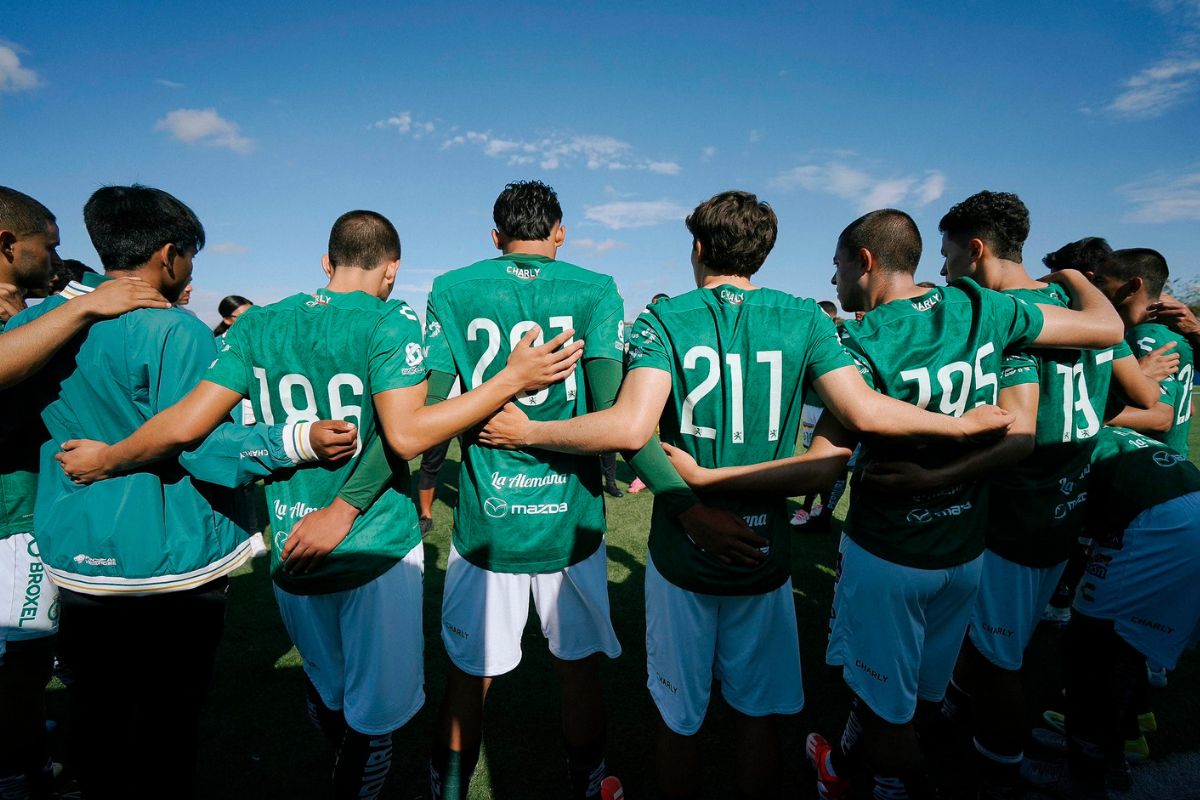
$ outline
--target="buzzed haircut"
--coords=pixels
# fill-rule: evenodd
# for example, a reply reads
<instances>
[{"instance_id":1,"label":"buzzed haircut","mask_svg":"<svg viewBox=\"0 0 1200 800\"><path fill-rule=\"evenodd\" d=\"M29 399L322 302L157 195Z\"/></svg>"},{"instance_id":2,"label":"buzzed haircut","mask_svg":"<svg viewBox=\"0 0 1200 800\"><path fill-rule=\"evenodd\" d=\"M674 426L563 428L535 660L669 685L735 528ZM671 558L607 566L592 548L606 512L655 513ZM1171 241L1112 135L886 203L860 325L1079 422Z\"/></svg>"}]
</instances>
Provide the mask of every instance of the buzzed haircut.
<instances>
[{"instance_id":1,"label":"buzzed haircut","mask_svg":"<svg viewBox=\"0 0 1200 800\"><path fill-rule=\"evenodd\" d=\"M1169 277L1169 270L1165 258L1158 252L1149 248L1131 248L1113 251L1102 263L1098 272L1126 283L1136 277L1142 279L1149 300L1153 301L1159 298Z\"/></svg>"},{"instance_id":2,"label":"buzzed haircut","mask_svg":"<svg viewBox=\"0 0 1200 800\"><path fill-rule=\"evenodd\" d=\"M1031 228L1028 209L1016 194L984 190L951 207L939 223L939 230L961 245L972 239L978 239L986 243L998 258L1020 263L1022 259L1022 248Z\"/></svg>"},{"instance_id":3,"label":"buzzed haircut","mask_svg":"<svg viewBox=\"0 0 1200 800\"><path fill-rule=\"evenodd\" d=\"M345 266L366 269L373 269L383 264L401 259L401 244L397 230L389 220L379 213L367 210L353 210L342 215L335 221L330 234L327 253L331 266L337 268Z\"/></svg>"},{"instance_id":4,"label":"buzzed haircut","mask_svg":"<svg viewBox=\"0 0 1200 800\"><path fill-rule=\"evenodd\" d=\"M205 232L197 216L187 205L167 192L154 188L136 184L128 186L105 186L93 193L84 206L85 225L103 266L108 271L134 269L146 263L154 253L166 245L172 244L182 252L198 253L205 244Z\"/></svg>"},{"instance_id":5,"label":"buzzed haircut","mask_svg":"<svg viewBox=\"0 0 1200 800\"><path fill-rule=\"evenodd\" d=\"M839 236L838 249L856 253L863 248L871 252L881 269L885 271L913 274L917 268L922 252L922 239L917 225L908 214L897 209L888 208L869 212L848 225Z\"/></svg>"},{"instance_id":6,"label":"buzzed haircut","mask_svg":"<svg viewBox=\"0 0 1200 800\"><path fill-rule=\"evenodd\" d=\"M1087 237L1067 244L1055 251L1047 254L1042 260L1044 265L1054 272L1064 269L1074 269L1084 272L1095 272L1097 268L1113 251L1108 242L1102 237Z\"/></svg>"},{"instance_id":7,"label":"buzzed haircut","mask_svg":"<svg viewBox=\"0 0 1200 800\"><path fill-rule=\"evenodd\" d=\"M550 237L550 233L562 220L562 207L558 203L558 195L548 186L540 181L519 181L506 185L492 208L492 220L496 225L496 229L504 238L520 242L539 242Z\"/></svg>"},{"instance_id":8,"label":"buzzed haircut","mask_svg":"<svg viewBox=\"0 0 1200 800\"><path fill-rule=\"evenodd\" d=\"M754 194L743 191L727 191L718 194L697 206L685 221L689 231L702 248L704 267L717 273L749 277L759 270L773 248L777 237L778 219L770 205L758 199Z\"/></svg>"},{"instance_id":9,"label":"buzzed haircut","mask_svg":"<svg viewBox=\"0 0 1200 800\"><path fill-rule=\"evenodd\" d=\"M669 299L670 295L666 293L656 293L652 298L650 302L652 305L664 299Z\"/></svg>"},{"instance_id":10,"label":"buzzed haircut","mask_svg":"<svg viewBox=\"0 0 1200 800\"><path fill-rule=\"evenodd\" d=\"M0 229L5 229L20 237L44 232L56 218L45 206L33 198L12 188L0 186Z\"/></svg>"},{"instance_id":11,"label":"buzzed haircut","mask_svg":"<svg viewBox=\"0 0 1200 800\"><path fill-rule=\"evenodd\" d=\"M822 300L818 301L818 305L829 317L834 318L837 316L837 306L832 301Z\"/></svg>"}]
</instances>

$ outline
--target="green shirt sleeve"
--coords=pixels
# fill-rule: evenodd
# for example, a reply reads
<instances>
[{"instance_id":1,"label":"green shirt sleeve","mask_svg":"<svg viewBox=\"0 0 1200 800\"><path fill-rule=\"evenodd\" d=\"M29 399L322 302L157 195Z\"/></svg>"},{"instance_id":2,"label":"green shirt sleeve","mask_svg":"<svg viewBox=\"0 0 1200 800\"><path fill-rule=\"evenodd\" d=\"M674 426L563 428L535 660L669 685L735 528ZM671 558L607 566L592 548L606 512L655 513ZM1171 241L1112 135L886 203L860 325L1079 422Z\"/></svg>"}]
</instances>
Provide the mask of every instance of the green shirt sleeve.
<instances>
[{"instance_id":1,"label":"green shirt sleeve","mask_svg":"<svg viewBox=\"0 0 1200 800\"><path fill-rule=\"evenodd\" d=\"M606 409L613 405L618 394L623 376L621 364L617 361L606 357L586 360L584 364L584 375L588 392L590 411L598 411Z\"/></svg>"},{"instance_id":2,"label":"green shirt sleeve","mask_svg":"<svg viewBox=\"0 0 1200 800\"><path fill-rule=\"evenodd\" d=\"M427 369L453 375L456 371L448 339L443 329L441 319L442 314L440 308L442 300L437 281L428 297L424 333L426 349L426 363Z\"/></svg>"},{"instance_id":3,"label":"green shirt sleeve","mask_svg":"<svg viewBox=\"0 0 1200 800\"><path fill-rule=\"evenodd\" d=\"M1044 323L1044 318L1037 306L1011 295L986 289L979 289L985 302L989 305L997 327L999 341L1004 343L1004 349L1014 348L1019 349L1032 345L1040 334Z\"/></svg>"},{"instance_id":4,"label":"green shirt sleeve","mask_svg":"<svg viewBox=\"0 0 1200 800\"><path fill-rule=\"evenodd\" d=\"M624 348L622 337L624 310L623 301L614 282L609 279L593 310L587 329L581 333L585 341L583 359L613 359L619 362L623 360Z\"/></svg>"},{"instance_id":5,"label":"green shirt sleeve","mask_svg":"<svg viewBox=\"0 0 1200 800\"><path fill-rule=\"evenodd\" d=\"M1035 384L1039 383L1039 366L1037 357L1027 352L1018 352L1005 355L1002 361L999 383L1001 389L1032 383Z\"/></svg>"},{"instance_id":6,"label":"green shirt sleeve","mask_svg":"<svg viewBox=\"0 0 1200 800\"><path fill-rule=\"evenodd\" d=\"M421 327L416 315L405 302L388 303L388 311L380 319L373 332L368 357L368 371L372 393L378 393L395 389L416 386L425 380L427 373Z\"/></svg>"},{"instance_id":7,"label":"green shirt sleeve","mask_svg":"<svg viewBox=\"0 0 1200 800\"><path fill-rule=\"evenodd\" d=\"M246 397L250 395L251 366L246 356L243 334L245 327L251 320L241 320L243 326L230 328L220 341L217 357L211 364L204 375L204 379L239 393Z\"/></svg>"},{"instance_id":8,"label":"green shirt sleeve","mask_svg":"<svg viewBox=\"0 0 1200 800\"><path fill-rule=\"evenodd\" d=\"M671 464L662 448L658 435L654 435L645 446L632 456L626 459L628 464L654 494L657 500L662 502L671 516L675 517L700 502L697 497Z\"/></svg>"},{"instance_id":9,"label":"green shirt sleeve","mask_svg":"<svg viewBox=\"0 0 1200 800\"><path fill-rule=\"evenodd\" d=\"M640 368L654 368L670 373L672 369L671 355L667 347L665 333L660 323L649 310L638 317L634 324L626 357L626 370Z\"/></svg>"},{"instance_id":10,"label":"green shirt sleeve","mask_svg":"<svg viewBox=\"0 0 1200 800\"><path fill-rule=\"evenodd\" d=\"M806 384L811 386L812 381L831 371L854 364L853 360L842 344L836 327L832 320L818 308L813 314L813 323L810 329L808 351L806 361Z\"/></svg>"}]
</instances>

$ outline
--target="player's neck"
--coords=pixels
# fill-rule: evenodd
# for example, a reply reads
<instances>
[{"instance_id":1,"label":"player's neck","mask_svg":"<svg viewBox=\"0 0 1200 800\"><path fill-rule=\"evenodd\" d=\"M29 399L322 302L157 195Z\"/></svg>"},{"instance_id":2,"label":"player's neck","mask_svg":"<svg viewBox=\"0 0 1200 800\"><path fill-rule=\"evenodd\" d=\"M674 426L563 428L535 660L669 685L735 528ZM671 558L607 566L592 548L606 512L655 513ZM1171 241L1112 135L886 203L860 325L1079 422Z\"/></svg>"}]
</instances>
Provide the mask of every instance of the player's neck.
<instances>
[{"instance_id":1,"label":"player's neck","mask_svg":"<svg viewBox=\"0 0 1200 800\"><path fill-rule=\"evenodd\" d=\"M1003 259L996 259L979 267L975 274L976 282L983 287L997 291L1005 291L1015 289L1034 289L1043 288L1046 284L1033 280L1029 275L1022 263Z\"/></svg>"},{"instance_id":2,"label":"player's neck","mask_svg":"<svg viewBox=\"0 0 1200 800\"><path fill-rule=\"evenodd\" d=\"M373 296L378 296L381 279L378 270L368 270L356 268L335 269L326 286L327 291L338 293L348 293L360 291Z\"/></svg>"},{"instance_id":3,"label":"player's neck","mask_svg":"<svg viewBox=\"0 0 1200 800\"><path fill-rule=\"evenodd\" d=\"M705 269L701 277L699 288L706 289L727 285L746 290L753 290L759 288L752 284L748 278L744 276L736 275L716 274Z\"/></svg>"},{"instance_id":4,"label":"player's neck","mask_svg":"<svg viewBox=\"0 0 1200 800\"><path fill-rule=\"evenodd\" d=\"M558 247L551 238L544 240L514 240L505 242L501 250L506 255L526 255L541 256L552 260L556 258Z\"/></svg>"},{"instance_id":5,"label":"player's neck","mask_svg":"<svg viewBox=\"0 0 1200 800\"><path fill-rule=\"evenodd\" d=\"M921 296L931 290L917 285L912 274L908 273L895 272L893 273L880 273L879 279L872 282L867 291L867 306L864 310L868 311L895 300L909 299Z\"/></svg>"},{"instance_id":6,"label":"player's neck","mask_svg":"<svg viewBox=\"0 0 1200 800\"><path fill-rule=\"evenodd\" d=\"M1140 324L1150 321L1149 304L1153 302L1157 302L1157 298L1152 300L1143 292L1139 292L1131 297L1117 309L1125 325L1126 331Z\"/></svg>"}]
</instances>

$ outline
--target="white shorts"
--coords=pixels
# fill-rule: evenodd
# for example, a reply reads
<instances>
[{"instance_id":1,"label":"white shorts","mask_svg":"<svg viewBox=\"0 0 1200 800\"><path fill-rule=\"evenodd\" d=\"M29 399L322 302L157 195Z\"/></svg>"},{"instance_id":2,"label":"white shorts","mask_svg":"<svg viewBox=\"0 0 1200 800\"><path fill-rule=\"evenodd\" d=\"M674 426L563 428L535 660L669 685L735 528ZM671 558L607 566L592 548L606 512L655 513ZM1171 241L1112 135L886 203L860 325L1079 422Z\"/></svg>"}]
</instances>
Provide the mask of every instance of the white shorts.
<instances>
[{"instance_id":1,"label":"white shorts","mask_svg":"<svg viewBox=\"0 0 1200 800\"><path fill-rule=\"evenodd\" d=\"M811 447L815 428L824 410L822 406L814 406L806 404L802 406L802 443L805 448Z\"/></svg>"},{"instance_id":2,"label":"white shorts","mask_svg":"<svg viewBox=\"0 0 1200 800\"><path fill-rule=\"evenodd\" d=\"M304 669L327 708L342 711L349 727L362 734L381 735L399 729L424 705L422 604L423 544L416 545L400 562L367 584L342 592L312 595L294 595L274 586L283 622L303 659Z\"/></svg>"},{"instance_id":3,"label":"white shorts","mask_svg":"<svg viewBox=\"0 0 1200 800\"><path fill-rule=\"evenodd\" d=\"M1200 557L1200 491L1162 503L1143 512L1132 521L1124 533L1120 549L1095 545L1075 599L1074 607L1086 616L1113 621L1117 634L1154 664L1173 669L1180 655L1200 634Z\"/></svg>"},{"instance_id":4,"label":"white shorts","mask_svg":"<svg viewBox=\"0 0 1200 800\"><path fill-rule=\"evenodd\" d=\"M45 569L39 555L36 542L30 533L16 533L0 541L0 660L6 651L7 642L28 640L53 635L57 632L59 612L58 591Z\"/></svg>"},{"instance_id":5,"label":"white shorts","mask_svg":"<svg viewBox=\"0 0 1200 800\"><path fill-rule=\"evenodd\" d=\"M610 619L606 547L602 541L597 551L585 559L556 572L540 574L494 573L471 564L451 546L446 570L442 614L442 640L452 662L466 674L491 678L511 671L521 662L521 639L527 621L531 594L551 654L562 661L576 661L601 651L612 659L620 655L621 649Z\"/></svg>"},{"instance_id":6,"label":"white shorts","mask_svg":"<svg viewBox=\"0 0 1200 800\"><path fill-rule=\"evenodd\" d=\"M1066 566L1066 562L1043 568L1024 566L1005 559L989 550L984 551L979 593L970 620L969 635L971 643L990 662L1004 670L1017 671L1022 667L1024 653L1041 618L1041 614L1052 596Z\"/></svg>"},{"instance_id":7,"label":"white shorts","mask_svg":"<svg viewBox=\"0 0 1200 800\"><path fill-rule=\"evenodd\" d=\"M720 680L722 696L734 710L751 717L799 713L804 703L795 607L790 579L777 589L765 594L742 596L705 595L685 590L665 580L648 557L645 576L647 686L665 724L676 733L690 736L698 731L706 715L713 679Z\"/></svg>"},{"instance_id":8,"label":"white shorts","mask_svg":"<svg viewBox=\"0 0 1200 800\"><path fill-rule=\"evenodd\" d=\"M827 664L843 666L844 681L878 716L896 725L912 721L918 700L941 701L959 655L978 589L983 556L958 566L941 569L919 569L889 562L867 551L842 534L838 581L835 590Z\"/></svg>"}]
</instances>

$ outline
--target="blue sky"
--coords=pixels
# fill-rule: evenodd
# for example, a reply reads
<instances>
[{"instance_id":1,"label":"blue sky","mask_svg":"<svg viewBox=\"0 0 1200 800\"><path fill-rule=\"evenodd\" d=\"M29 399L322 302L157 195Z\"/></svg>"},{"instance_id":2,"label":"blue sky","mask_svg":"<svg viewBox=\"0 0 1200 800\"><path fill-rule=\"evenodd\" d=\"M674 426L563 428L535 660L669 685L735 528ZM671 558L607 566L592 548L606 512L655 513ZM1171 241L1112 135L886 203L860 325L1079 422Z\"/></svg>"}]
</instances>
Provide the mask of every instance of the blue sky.
<instances>
[{"instance_id":1,"label":"blue sky","mask_svg":"<svg viewBox=\"0 0 1200 800\"><path fill-rule=\"evenodd\" d=\"M360 2L341 10L315 3L27 3L6 9L0 49L0 181L41 198L60 218L64 255L97 264L79 213L89 193L101 184L137 181L167 189L194 207L207 227L209 245L196 261L195 311L212 320L217 299L234 291L262 303L317 286L329 225L341 212L362 206L387 214L399 228L405 251L397 293L423 311L425 293L435 274L490 256L491 203L506 181L536 177L556 186L569 236L560 257L615 276L632 317L654 292L691 289L684 215L697 203L723 188L747 188L772 203L780 217L780 239L757 281L800 294L832 299L830 258L838 231L862 212L891 204L913 213L926 240L919 278L938 280L938 220L951 204L983 188L1018 192L1030 208L1034 225L1025 256L1035 273L1045 252L1085 235L1104 235L1116 246L1151 246L1163 252L1177 277L1196 277L1200 207L1200 0L1172 0L1070 4L985 2L834 4L760 2L744 9L693 0L685 3L421 4Z\"/></svg>"}]
</instances>

